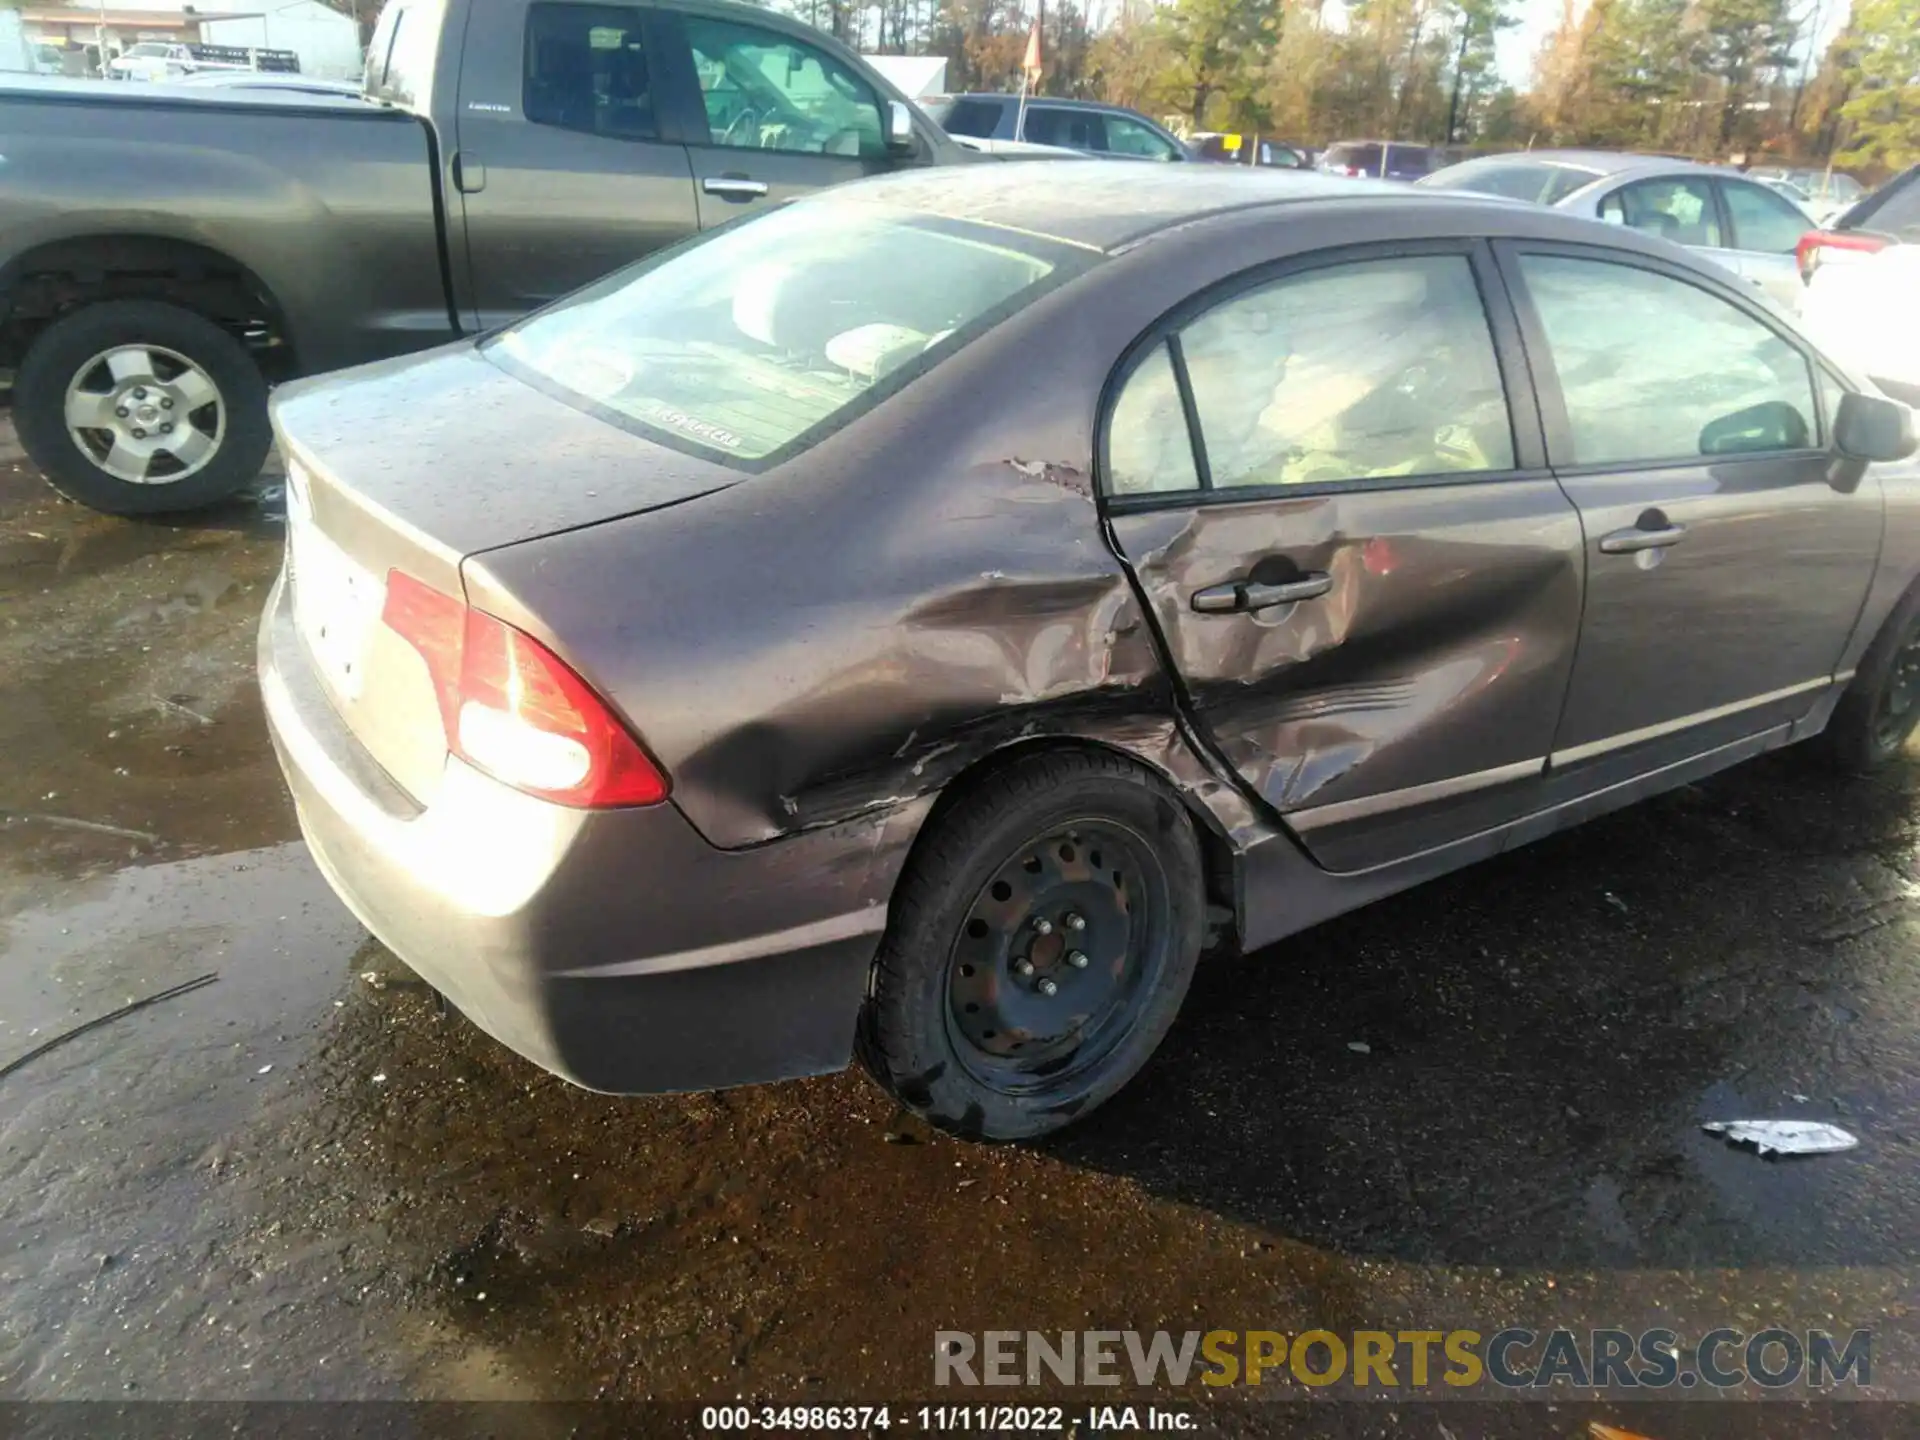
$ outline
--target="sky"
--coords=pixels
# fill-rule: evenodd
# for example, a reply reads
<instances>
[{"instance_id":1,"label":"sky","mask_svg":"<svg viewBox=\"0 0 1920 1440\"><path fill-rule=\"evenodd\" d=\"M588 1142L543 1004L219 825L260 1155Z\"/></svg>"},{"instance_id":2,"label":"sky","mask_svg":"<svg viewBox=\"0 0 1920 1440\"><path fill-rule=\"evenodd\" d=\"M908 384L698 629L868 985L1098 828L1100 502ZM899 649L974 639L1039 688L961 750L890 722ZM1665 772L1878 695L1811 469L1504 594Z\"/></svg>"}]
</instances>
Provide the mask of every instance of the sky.
<instances>
[{"instance_id":1,"label":"sky","mask_svg":"<svg viewBox=\"0 0 1920 1440\"><path fill-rule=\"evenodd\" d=\"M1500 34L1497 53L1501 79L1522 90L1530 83L1534 60L1542 43L1558 24L1562 13L1562 0L1521 0L1514 8L1522 23ZM1803 0L1798 10L1809 14L1817 8L1821 13L1813 38L1813 54L1818 57L1844 24L1851 0ZM1576 8L1584 8L1581 0L1576 0Z\"/></svg>"}]
</instances>

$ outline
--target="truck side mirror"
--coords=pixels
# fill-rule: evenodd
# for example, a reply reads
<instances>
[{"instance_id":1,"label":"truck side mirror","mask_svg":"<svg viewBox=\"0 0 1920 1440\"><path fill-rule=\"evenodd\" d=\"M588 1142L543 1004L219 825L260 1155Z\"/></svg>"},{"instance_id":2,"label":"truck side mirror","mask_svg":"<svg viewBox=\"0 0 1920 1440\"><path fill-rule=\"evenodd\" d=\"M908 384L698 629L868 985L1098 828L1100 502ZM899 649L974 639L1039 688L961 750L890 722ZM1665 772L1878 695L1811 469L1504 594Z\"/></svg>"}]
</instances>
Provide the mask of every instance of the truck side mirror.
<instances>
[{"instance_id":1,"label":"truck side mirror","mask_svg":"<svg viewBox=\"0 0 1920 1440\"><path fill-rule=\"evenodd\" d=\"M892 100L887 103L886 124L886 145L889 152L897 155L910 154L914 151L914 129L911 108L900 101Z\"/></svg>"},{"instance_id":2,"label":"truck side mirror","mask_svg":"<svg viewBox=\"0 0 1920 1440\"><path fill-rule=\"evenodd\" d=\"M1916 437L1913 412L1898 401L1848 391L1842 398L1834 424L1835 440L1839 451L1848 458L1872 462L1889 462L1906 458L1920 446L1920 437Z\"/></svg>"}]
</instances>

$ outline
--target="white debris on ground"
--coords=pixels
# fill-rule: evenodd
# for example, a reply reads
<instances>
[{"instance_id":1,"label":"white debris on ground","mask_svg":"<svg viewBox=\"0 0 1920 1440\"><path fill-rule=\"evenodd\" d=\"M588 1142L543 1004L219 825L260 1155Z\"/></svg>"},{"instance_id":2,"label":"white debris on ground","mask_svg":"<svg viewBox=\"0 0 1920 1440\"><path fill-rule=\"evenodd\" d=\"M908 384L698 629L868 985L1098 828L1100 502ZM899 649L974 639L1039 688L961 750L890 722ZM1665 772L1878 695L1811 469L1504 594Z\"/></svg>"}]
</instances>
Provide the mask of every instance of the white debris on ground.
<instances>
[{"instance_id":1,"label":"white debris on ground","mask_svg":"<svg viewBox=\"0 0 1920 1440\"><path fill-rule=\"evenodd\" d=\"M1809 1155L1841 1152L1855 1148L1859 1143L1858 1138L1837 1126L1823 1122L1798 1120L1744 1120L1705 1123L1702 1128L1709 1133L1720 1135L1731 1143L1753 1145L1760 1155Z\"/></svg>"}]
</instances>

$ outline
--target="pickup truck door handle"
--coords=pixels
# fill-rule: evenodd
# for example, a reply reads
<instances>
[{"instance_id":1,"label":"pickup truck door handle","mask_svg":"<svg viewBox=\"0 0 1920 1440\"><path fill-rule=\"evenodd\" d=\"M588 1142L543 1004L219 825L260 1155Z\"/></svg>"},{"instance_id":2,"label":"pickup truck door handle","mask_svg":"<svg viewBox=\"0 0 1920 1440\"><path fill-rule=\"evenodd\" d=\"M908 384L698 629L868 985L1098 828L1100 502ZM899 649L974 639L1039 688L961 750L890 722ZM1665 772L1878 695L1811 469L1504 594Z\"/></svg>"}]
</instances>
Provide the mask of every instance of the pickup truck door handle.
<instances>
[{"instance_id":1,"label":"pickup truck door handle","mask_svg":"<svg viewBox=\"0 0 1920 1440\"><path fill-rule=\"evenodd\" d=\"M486 175L484 164L462 153L456 153L452 158L453 176L456 189L462 193L479 193L485 189Z\"/></svg>"},{"instance_id":2,"label":"pickup truck door handle","mask_svg":"<svg viewBox=\"0 0 1920 1440\"><path fill-rule=\"evenodd\" d=\"M1204 614L1218 614L1255 611L1317 598L1328 593L1332 587L1331 575L1316 571L1291 581L1276 583L1266 583L1249 580L1232 581L1195 591L1191 598L1193 610Z\"/></svg>"},{"instance_id":3,"label":"pickup truck door handle","mask_svg":"<svg viewBox=\"0 0 1920 1440\"><path fill-rule=\"evenodd\" d=\"M728 174L702 179L702 189L707 193L730 201L741 202L766 196L770 188L767 183L751 179L743 175Z\"/></svg>"},{"instance_id":4,"label":"pickup truck door handle","mask_svg":"<svg viewBox=\"0 0 1920 1440\"><path fill-rule=\"evenodd\" d=\"M1659 528L1629 528L1613 532L1601 538L1598 547L1601 553L1611 555L1628 554L1671 547L1683 540L1687 531L1684 526L1675 524Z\"/></svg>"}]
</instances>

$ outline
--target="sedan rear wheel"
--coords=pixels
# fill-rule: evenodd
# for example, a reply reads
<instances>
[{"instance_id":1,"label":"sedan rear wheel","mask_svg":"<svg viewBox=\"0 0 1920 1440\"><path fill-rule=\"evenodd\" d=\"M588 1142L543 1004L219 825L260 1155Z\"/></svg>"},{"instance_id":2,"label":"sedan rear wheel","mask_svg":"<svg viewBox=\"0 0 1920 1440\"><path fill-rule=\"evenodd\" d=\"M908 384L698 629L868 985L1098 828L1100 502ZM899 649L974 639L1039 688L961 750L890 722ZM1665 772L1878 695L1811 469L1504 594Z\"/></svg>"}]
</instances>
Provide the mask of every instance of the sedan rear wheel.
<instances>
[{"instance_id":1,"label":"sedan rear wheel","mask_svg":"<svg viewBox=\"0 0 1920 1440\"><path fill-rule=\"evenodd\" d=\"M883 1085L938 1127L972 1138L1003 1140L1035 1137L1068 1124L1108 1098L1140 1069L1164 1035L1183 998L1202 944L1203 882L1197 843L1186 810L1153 777L1118 756L1073 750L1033 755L991 775L947 812L917 848L897 892L861 1032L862 1060Z\"/></svg>"}]
</instances>

